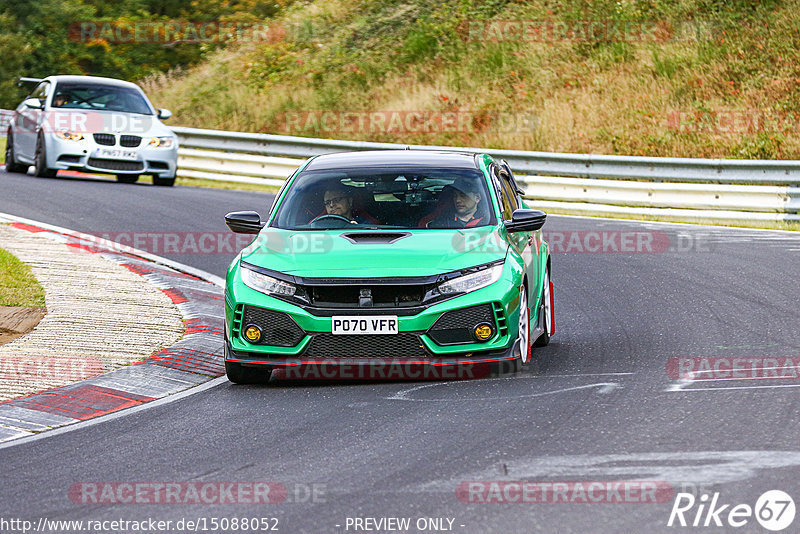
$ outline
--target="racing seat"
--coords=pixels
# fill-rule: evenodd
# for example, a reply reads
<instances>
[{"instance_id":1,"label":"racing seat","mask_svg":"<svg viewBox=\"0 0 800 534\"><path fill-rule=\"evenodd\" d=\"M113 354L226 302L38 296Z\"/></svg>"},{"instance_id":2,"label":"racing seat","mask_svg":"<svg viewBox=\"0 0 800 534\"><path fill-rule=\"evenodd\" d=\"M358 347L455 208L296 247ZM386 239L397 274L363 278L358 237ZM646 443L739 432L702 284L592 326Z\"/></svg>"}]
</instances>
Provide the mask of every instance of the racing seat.
<instances>
[{"instance_id":1,"label":"racing seat","mask_svg":"<svg viewBox=\"0 0 800 534\"><path fill-rule=\"evenodd\" d=\"M429 223L443 214L449 209L452 210L453 206L454 188L450 185L446 185L441 191L435 207L433 211L419 219L417 223L417 228L426 228Z\"/></svg>"}]
</instances>

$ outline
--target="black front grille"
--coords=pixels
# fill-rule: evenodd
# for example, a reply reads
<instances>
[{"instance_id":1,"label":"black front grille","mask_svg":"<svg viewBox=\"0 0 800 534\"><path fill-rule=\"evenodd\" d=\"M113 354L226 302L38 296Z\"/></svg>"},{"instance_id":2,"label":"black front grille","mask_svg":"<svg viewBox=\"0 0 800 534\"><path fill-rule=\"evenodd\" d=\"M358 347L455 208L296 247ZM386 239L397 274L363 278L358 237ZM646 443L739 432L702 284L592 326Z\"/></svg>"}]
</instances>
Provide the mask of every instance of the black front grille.
<instances>
[{"instance_id":1,"label":"black front grille","mask_svg":"<svg viewBox=\"0 0 800 534\"><path fill-rule=\"evenodd\" d=\"M100 169L128 171L136 171L143 170L143 166L142 162L134 161L125 161L100 158L89 158L88 162L88 166Z\"/></svg>"},{"instance_id":2,"label":"black front grille","mask_svg":"<svg viewBox=\"0 0 800 534\"><path fill-rule=\"evenodd\" d=\"M439 345L443 345L475 342L472 333L475 326L480 323L488 323L495 328L495 323L492 306L488 304L479 305L446 312L435 322L428 332L429 337Z\"/></svg>"},{"instance_id":3,"label":"black front grille","mask_svg":"<svg viewBox=\"0 0 800 534\"><path fill-rule=\"evenodd\" d=\"M302 354L303 358L314 359L371 358L383 358L412 359L427 358L428 354L417 334L408 332L402 332L397 334L359 335L336 335L328 333L315 334Z\"/></svg>"},{"instance_id":4,"label":"black front grille","mask_svg":"<svg viewBox=\"0 0 800 534\"><path fill-rule=\"evenodd\" d=\"M70 163L80 163L81 157L83 156L71 155L60 155L57 161L61 162Z\"/></svg>"},{"instance_id":5,"label":"black front grille","mask_svg":"<svg viewBox=\"0 0 800 534\"><path fill-rule=\"evenodd\" d=\"M96 143L102 145L111 146L115 145L115 136L112 134L94 133L93 137Z\"/></svg>"},{"instance_id":6,"label":"black front grille","mask_svg":"<svg viewBox=\"0 0 800 534\"><path fill-rule=\"evenodd\" d=\"M121 135L120 140L120 145L124 147L137 147L140 145L142 138L139 136L125 135Z\"/></svg>"},{"instance_id":7,"label":"black front grille","mask_svg":"<svg viewBox=\"0 0 800 534\"><path fill-rule=\"evenodd\" d=\"M256 344L265 345L287 347L295 346L304 338L305 334L295 322L285 313L252 306L246 306L244 310L243 319L241 329L244 330L251 324L259 327L262 332L262 339Z\"/></svg>"},{"instance_id":8,"label":"black front grille","mask_svg":"<svg viewBox=\"0 0 800 534\"><path fill-rule=\"evenodd\" d=\"M417 306L422 303L426 293L426 285L369 285L355 284L353 285L312 286L305 286L304 288L310 298L311 304L315 306L326 307L359 308L362 295L370 295L371 305L365 307L389 307L393 308Z\"/></svg>"}]
</instances>

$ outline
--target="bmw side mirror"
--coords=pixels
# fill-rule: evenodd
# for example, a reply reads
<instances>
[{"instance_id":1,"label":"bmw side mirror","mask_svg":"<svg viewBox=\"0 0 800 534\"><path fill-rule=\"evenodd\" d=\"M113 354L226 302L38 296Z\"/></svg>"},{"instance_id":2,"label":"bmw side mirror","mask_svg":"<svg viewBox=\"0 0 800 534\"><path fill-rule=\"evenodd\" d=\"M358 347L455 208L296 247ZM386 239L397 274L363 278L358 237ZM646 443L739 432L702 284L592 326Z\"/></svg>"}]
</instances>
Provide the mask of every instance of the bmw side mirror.
<instances>
[{"instance_id":1,"label":"bmw side mirror","mask_svg":"<svg viewBox=\"0 0 800 534\"><path fill-rule=\"evenodd\" d=\"M540 210L528 209L518 209L513 212L511 221L504 221L505 228L509 233L528 231L535 231L541 229L545 223L546 219L546 214Z\"/></svg>"},{"instance_id":2,"label":"bmw side mirror","mask_svg":"<svg viewBox=\"0 0 800 534\"><path fill-rule=\"evenodd\" d=\"M157 112L157 117L161 120L166 120L170 118L171 118L172 114L170 110L166 109L158 109Z\"/></svg>"},{"instance_id":3,"label":"bmw side mirror","mask_svg":"<svg viewBox=\"0 0 800 534\"><path fill-rule=\"evenodd\" d=\"M258 213L254 211L238 211L226 214L225 221L230 230L236 233L251 234L258 234L265 224L260 221L260 217Z\"/></svg>"},{"instance_id":4,"label":"bmw side mirror","mask_svg":"<svg viewBox=\"0 0 800 534\"><path fill-rule=\"evenodd\" d=\"M33 98L28 98L22 103L27 107L33 109L43 109L43 106L39 99Z\"/></svg>"}]
</instances>

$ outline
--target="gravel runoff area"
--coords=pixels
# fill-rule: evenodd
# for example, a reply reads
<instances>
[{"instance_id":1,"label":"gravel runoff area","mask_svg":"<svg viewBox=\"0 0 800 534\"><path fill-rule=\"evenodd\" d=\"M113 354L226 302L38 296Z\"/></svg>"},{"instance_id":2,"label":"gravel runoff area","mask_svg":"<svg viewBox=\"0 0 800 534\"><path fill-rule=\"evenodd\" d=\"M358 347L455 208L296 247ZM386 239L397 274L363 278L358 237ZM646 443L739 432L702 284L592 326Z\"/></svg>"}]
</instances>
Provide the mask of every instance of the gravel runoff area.
<instances>
[{"instance_id":1,"label":"gravel runoff area","mask_svg":"<svg viewBox=\"0 0 800 534\"><path fill-rule=\"evenodd\" d=\"M31 332L0 347L0 402L89 378L137 362L174 343L183 337L185 328L182 316L171 298L146 278L99 254L95 254L53 238L52 234L32 232L0 223L0 241L2 247L30 266L36 278L44 289L47 313Z\"/></svg>"}]
</instances>

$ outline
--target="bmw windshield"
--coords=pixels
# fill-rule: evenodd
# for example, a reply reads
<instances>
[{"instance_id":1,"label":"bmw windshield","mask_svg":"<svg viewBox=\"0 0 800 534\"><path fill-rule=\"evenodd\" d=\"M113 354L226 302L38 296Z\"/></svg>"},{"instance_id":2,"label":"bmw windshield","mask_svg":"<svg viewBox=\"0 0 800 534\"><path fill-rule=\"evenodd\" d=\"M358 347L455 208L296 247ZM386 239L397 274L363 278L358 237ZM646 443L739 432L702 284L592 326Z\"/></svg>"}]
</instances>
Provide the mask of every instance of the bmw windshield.
<instances>
[{"instance_id":1,"label":"bmw windshield","mask_svg":"<svg viewBox=\"0 0 800 534\"><path fill-rule=\"evenodd\" d=\"M132 113L147 115L153 115L147 102L140 92L133 88L109 85L80 83L59 83L53 98L51 108L70 109Z\"/></svg>"},{"instance_id":2,"label":"bmw windshield","mask_svg":"<svg viewBox=\"0 0 800 534\"><path fill-rule=\"evenodd\" d=\"M495 224L495 218L484 177L479 170L405 167L394 169L382 167L342 170L306 171L297 176L290 186L271 223L272 227L290 230L359 229L451 229L481 227Z\"/></svg>"}]
</instances>

